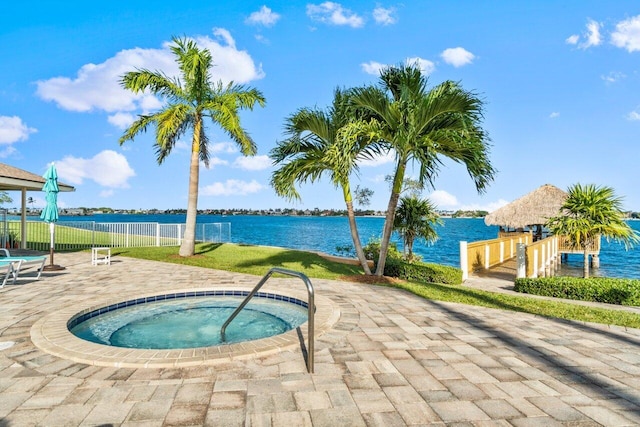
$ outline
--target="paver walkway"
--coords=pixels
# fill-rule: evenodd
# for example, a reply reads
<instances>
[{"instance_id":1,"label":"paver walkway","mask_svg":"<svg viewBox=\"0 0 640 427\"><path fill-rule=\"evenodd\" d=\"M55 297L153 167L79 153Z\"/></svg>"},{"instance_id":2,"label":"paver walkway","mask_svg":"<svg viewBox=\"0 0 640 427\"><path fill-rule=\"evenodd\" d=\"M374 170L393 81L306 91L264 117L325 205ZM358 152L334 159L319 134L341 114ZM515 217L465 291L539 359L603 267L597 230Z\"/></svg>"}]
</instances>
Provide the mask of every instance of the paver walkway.
<instances>
[{"instance_id":1,"label":"paver walkway","mask_svg":"<svg viewBox=\"0 0 640 427\"><path fill-rule=\"evenodd\" d=\"M305 426L484 425L545 426L640 425L640 330L544 318L501 310L424 300L401 290L326 280L312 280L318 294L330 299L340 309L340 318L333 328L316 339L315 374L307 374L300 347L271 355L189 368L109 368L77 363L46 354L31 343L30 328L41 316L72 305L82 306L99 297L148 290L154 292L188 287L254 285L259 278L241 274L115 257L111 266L90 266L90 254L56 254L56 262L68 268L62 272L43 275L43 279L0 289L0 426L157 426L166 425L195 426ZM276 279L264 289L299 289L300 283L290 279Z\"/></svg>"}]
</instances>

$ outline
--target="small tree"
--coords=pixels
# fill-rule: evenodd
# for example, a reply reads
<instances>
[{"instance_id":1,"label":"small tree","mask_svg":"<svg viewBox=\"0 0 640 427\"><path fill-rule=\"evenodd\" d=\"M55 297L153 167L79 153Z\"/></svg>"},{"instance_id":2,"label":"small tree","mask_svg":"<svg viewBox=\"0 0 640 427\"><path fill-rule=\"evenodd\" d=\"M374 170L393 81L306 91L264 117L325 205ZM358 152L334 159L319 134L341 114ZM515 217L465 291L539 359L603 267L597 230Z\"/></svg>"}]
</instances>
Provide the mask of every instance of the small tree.
<instances>
[{"instance_id":1,"label":"small tree","mask_svg":"<svg viewBox=\"0 0 640 427\"><path fill-rule=\"evenodd\" d=\"M561 208L560 215L550 218L546 225L553 234L566 236L573 248L581 249L584 253L584 263L583 278L589 278L589 264L588 256L589 250L600 236L624 243L626 250L639 240L640 236L624 221L624 214L622 210L622 199L616 196L612 187L599 187L592 184L583 186L579 184L575 184L568 189L568 196Z\"/></svg>"},{"instance_id":2,"label":"small tree","mask_svg":"<svg viewBox=\"0 0 640 427\"><path fill-rule=\"evenodd\" d=\"M0 204L9 203L11 203L13 200L8 194L6 191L0 191Z\"/></svg>"},{"instance_id":3,"label":"small tree","mask_svg":"<svg viewBox=\"0 0 640 427\"><path fill-rule=\"evenodd\" d=\"M394 230L398 232L403 239L403 249L405 253L405 258L409 261L414 260L413 249L413 245L416 239L422 238L428 243L435 242L438 238L434 225L442 223L437 213L434 205L427 199L420 199L414 195L402 197L394 218Z\"/></svg>"}]
</instances>

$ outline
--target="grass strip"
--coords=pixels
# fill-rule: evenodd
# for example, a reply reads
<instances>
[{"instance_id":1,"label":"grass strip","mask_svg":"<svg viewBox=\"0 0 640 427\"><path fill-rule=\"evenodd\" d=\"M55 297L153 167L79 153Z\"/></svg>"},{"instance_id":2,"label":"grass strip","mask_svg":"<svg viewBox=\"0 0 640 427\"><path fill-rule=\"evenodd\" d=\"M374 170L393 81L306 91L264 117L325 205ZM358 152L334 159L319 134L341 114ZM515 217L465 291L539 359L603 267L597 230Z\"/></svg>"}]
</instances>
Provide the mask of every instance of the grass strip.
<instances>
[{"instance_id":1,"label":"grass strip","mask_svg":"<svg viewBox=\"0 0 640 427\"><path fill-rule=\"evenodd\" d=\"M280 248L249 245L225 244L209 244L196 245L196 255L192 257L179 257L177 247L123 248L113 248L111 253L130 257L244 273L262 276L272 267L281 267L301 272L312 278L340 280L344 276L361 275L362 271L359 266L342 264L326 260L315 254L307 252ZM426 299L521 312L548 317L636 328L640 328L640 315L625 311L600 308L523 296L515 296L479 290L457 285L432 284L398 281L391 284L378 284L403 289Z\"/></svg>"}]
</instances>

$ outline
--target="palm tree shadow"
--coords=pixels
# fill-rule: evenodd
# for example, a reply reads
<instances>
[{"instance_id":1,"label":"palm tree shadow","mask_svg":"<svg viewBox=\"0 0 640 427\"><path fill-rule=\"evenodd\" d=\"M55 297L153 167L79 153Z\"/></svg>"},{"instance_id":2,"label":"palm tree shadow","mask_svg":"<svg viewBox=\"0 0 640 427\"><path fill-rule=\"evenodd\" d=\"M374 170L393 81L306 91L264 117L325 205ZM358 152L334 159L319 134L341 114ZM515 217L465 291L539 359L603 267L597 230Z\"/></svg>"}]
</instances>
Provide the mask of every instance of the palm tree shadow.
<instances>
[{"instance_id":1,"label":"palm tree shadow","mask_svg":"<svg viewBox=\"0 0 640 427\"><path fill-rule=\"evenodd\" d=\"M206 243L204 244L200 244L196 246L195 255L203 255L203 254L215 251L223 245L222 243Z\"/></svg>"},{"instance_id":2,"label":"palm tree shadow","mask_svg":"<svg viewBox=\"0 0 640 427\"><path fill-rule=\"evenodd\" d=\"M615 333L611 330L605 330L590 326L582 322L566 319L544 316L537 312L496 299L490 292L473 290L467 289L462 287L450 286L431 283L427 285L440 291L455 295L462 298L466 297L480 300L486 303L488 308L497 308L510 311L527 313L542 317L558 323L569 324L577 328L587 331L602 334L609 338L631 345L640 346L640 339L634 339L631 337Z\"/></svg>"},{"instance_id":3,"label":"palm tree shadow","mask_svg":"<svg viewBox=\"0 0 640 427\"><path fill-rule=\"evenodd\" d=\"M254 258L237 264L241 267L253 267L257 266L272 267L280 267L287 268L292 264L300 264L306 269L316 268L323 269L332 273L342 275L351 275L362 274L362 270L360 266L346 264L342 264L329 261L317 255L294 250L284 250L273 255L258 259Z\"/></svg>"},{"instance_id":4,"label":"palm tree shadow","mask_svg":"<svg viewBox=\"0 0 640 427\"><path fill-rule=\"evenodd\" d=\"M524 339L519 338L515 333L511 334L496 328L483 321L480 316L474 316L457 310L452 306L431 300L430 303L448 314L451 318L465 322L471 327L480 329L490 334L494 338L502 342L509 348L540 363L548 368L556 378L568 378L573 382L590 389L595 393L601 395L603 399L610 399L616 396L620 397L640 407L640 396L621 388L613 388L606 378L602 378L597 372L578 366L569 365L559 353L555 353L542 347L535 347ZM603 334L615 339L637 346L640 351L640 343L634 340L629 339L594 328L579 324L573 321L550 318L550 320L564 323L591 333Z\"/></svg>"}]
</instances>

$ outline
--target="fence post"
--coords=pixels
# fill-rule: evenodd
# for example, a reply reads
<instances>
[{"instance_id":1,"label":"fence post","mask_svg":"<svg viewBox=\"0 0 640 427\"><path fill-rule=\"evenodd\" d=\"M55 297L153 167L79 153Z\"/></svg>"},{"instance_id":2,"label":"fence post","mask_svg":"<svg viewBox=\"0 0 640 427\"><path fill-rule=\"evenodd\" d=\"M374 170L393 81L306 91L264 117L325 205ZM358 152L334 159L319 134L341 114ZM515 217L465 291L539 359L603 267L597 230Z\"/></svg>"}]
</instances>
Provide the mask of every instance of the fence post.
<instances>
[{"instance_id":1,"label":"fence post","mask_svg":"<svg viewBox=\"0 0 640 427\"><path fill-rule=\"evenodd\" d=\"M537 278L538 276L538 249L534 249L533 254L533 267L532 276L533 278Z\"/></svg>"},{"instance_id":2,"label":"fence post","mask_svg":"<svg viewBox=\"0 0 640 427\"><path fill-rule=\"evenodd\" d=\"M462 271L462 279L463 281L467 279L468 279L468 255L467 242L465 241L460 241L459 247L460 249L460 267Z\"/></svg>"},{"instance_id":3,"label":"fence post","mask_svg":"<svg viewBox=\"0 0 640 427\"><path fill-rule=\"evenodd\" d=\"M516 268L517 273L516 278L522 278L526 277L526 245L522 243L518 243L516 246L516 254L517 270Z\"/></svg>"},{"instance_id":4,"label":"fence post","mask_svg":"<svg viewBox=\"0 0 640 427\"><path fill-rule=\"evenodd\" d=\"M485 258L484 262L485 266L484 266L487 271L490 267L490 249L489 245L485 244Z\"/></svg>"},{"instance_id":5,"label":"fence post","mask_svg":"<svg viewBox=\"0 0 640 427\"><path fill-rule=\"evenodd\" d=\"M504 241L501 241L499 245L500 247L500 255L499 259L501 264L504 260Z\"/></svg>"},{"instance_id":6,"label":"fence post","mask_svg":"<svg viewBox=\"0 0 640 427\"><path fill-rule=\"evenodd\" d=\"M160 247L160 223L156 223L156 246Z\"/></svg>"}]
</instances>

